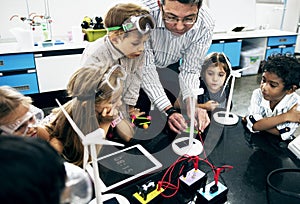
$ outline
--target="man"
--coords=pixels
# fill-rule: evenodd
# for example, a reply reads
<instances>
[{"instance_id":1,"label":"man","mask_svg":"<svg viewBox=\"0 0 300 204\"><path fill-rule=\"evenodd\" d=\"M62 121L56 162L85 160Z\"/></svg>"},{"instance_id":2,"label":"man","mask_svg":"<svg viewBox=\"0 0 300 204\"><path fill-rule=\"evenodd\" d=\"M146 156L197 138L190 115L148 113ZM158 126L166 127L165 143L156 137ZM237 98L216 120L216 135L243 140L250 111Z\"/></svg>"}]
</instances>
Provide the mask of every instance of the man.
<instances>
[{"instance_id":1,"label":"man","mask_svg":"<svg viewBox=\"0 0 300 204\"><path fill-rule=\"evenodd\" d=\"M206 7L202 6L202 0L157 0L142 0L143 4L149 8L156 22L156 28L152 30L151 35L145 46L145 52L146 58L143 73L142 87L148 96L151 102L161 111L165 111L168 117L168 124L171 130L177 133L184 131L187 127L184 117L173 107L165 92L160 80L156 68L165 68L174 63L181 61L178 69L180 73L178 75L180 87L187 110L188 115L190 116L190 102L191 90L199 88L199 80L201 68L204 58L211 43L214 25L214 21L211 16ZM196 107L195 114L197 121L198 129L202 131L207 127L210 121L206 111Z\"/></svg>"}]
</instances>

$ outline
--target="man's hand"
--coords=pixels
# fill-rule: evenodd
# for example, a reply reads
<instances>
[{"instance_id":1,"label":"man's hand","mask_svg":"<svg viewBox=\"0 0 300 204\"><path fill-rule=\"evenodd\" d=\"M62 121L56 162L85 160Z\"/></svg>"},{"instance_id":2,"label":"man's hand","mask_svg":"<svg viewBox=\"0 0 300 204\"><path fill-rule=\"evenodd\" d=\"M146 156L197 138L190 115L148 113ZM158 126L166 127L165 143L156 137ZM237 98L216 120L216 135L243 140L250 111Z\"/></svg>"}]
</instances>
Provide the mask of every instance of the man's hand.
<instances>
[{"instance_id":1,"label":"man's hand","mask_svg":"<svg viewBox=\"0 0 300 204\"><path fill-rule=\"evenodd\" d=\"M198 121L198 131L199 129L202 133L206 127L210 124L210 119L206 110L201 108L196 108L195 115L198 120L197 123Z\"/></svg>"},{"instance_id":2,"label":"man's hand","mask_svg":"<svg viewBox=\"0 0 300 204\"><path fill-rule=\"evenodd\" d=\"M178 113L174 113L168 117L168 124L171 130L178 134L182 134L180 133L184 131L187 129L187 125L184 118L182 114Z\"/></svg>"},{"instance_id":3,"label":"man's hand","mask_svg":"<svg viewBox=\"0 0 300 204\"><path fill-rule=\"evenodd\" d=\"M195 125L197 128L199 130L203 132L206 127L210 124L210 119L208 115L207 110L197 107L195 107ZM190 100L192 99L188 98L186 100L187 110L187 114L190 119L191 117L191 113Z\"/></svg>"}]
</instances>

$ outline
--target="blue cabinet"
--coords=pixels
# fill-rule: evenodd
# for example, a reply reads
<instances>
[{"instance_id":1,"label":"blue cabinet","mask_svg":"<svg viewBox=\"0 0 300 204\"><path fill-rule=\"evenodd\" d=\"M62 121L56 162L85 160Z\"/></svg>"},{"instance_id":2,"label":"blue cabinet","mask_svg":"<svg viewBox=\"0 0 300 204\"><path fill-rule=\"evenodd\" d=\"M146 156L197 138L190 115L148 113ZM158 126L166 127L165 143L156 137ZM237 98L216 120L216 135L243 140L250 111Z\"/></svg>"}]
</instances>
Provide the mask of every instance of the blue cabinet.
<instances>
[{"instance_id":1,"label":"blue cabinet","mask_svg":"<svg viewBox=\"0 0 300 204\"><path fill-rule=\"evenodd\" d=\"M286 54L293 55L295 51L295 46L293 46L289 47L281 48L281 52L282 54Z\"/></svg>"},{"instance_id":2,"label":"blue cabinet","mask_svg":"<svg viewBox=\"0 0 300 204\"><path fill-rule=\"evenodd\" d=\"M13 87L19 91L24 95L29 94L39 93L39 91L37 83L37 76L35 72L33 73L29 73L19 74L4 76L0 77L0 85L7 85Z\"/></svg>"},{"instance_id":3,"label":"blue cabinet","mask_svg":"<svg viewBox=\"0 0 300 204\"><path fill-rule=\"evenodd\" d=\"M207 53L210 54L208 53L215 52L223 52L224 50L224 43L222 42L218 43L212 43Z\"/></svg>"},{"instance_id":4,"label":"blue cabinet","mask_svg":"<svg viewBox=\"0 0 300 204\"><path fill-rule=\"evenodd\" d=\"M216 41L218 42L213 41L207 53L208 54L212 52L223 52L229 59L232 65L232 67L236 67L240 65L240 56L241 52L242 42L241 40L237 40L237 41Z\"/></svg>"},{"instance_id":5,"label":"blue cabinet","mask_svg":"<svg viewBox=\"0 0 300 204\"><path fill-rule=\"evenodd\" d=\"M35 61L33 53L26 53L22 54L14 54L4 55L0 55L0 71L10 71L23 70L35 68Z\"/></svg>"},{"instance_id":6,"label":"blue cabinet","mask_svg":"<svg viewBox=\"0 0 300 204\"><path fill-rule=\"evenodd\" d=\"M270 46L275 46L288 45L292 45L296 43L297 36L279 36L275 37L269 37L268 40L267 45Z\"/></svg>"},{"instance_id":7,"label":"blue cabinet","mask_svg":"<svg viewBox=\"0 0 300 204\"><path fill-rule=\"evenodd\" d=\"M293 55L294 53L297 36L295 35L291 35L293 36L283 36L273 37L269 37L267 42L266 57L265 55L266 60L270 55L282 54L286 54Z\"/></svg>"},{"instance_id":8,"label":"blue cabinet","mask_svg":"<svg viewBox=\"0 0 300 204\"><path fill-rule=\"evenodd\" d=\"M7 85L15 88L23 94L30 94L39 93L38 83L35 65L34 53L21 53L19 54L12 54L0 55L0 85Z\"/></svg>"}]
</instances>

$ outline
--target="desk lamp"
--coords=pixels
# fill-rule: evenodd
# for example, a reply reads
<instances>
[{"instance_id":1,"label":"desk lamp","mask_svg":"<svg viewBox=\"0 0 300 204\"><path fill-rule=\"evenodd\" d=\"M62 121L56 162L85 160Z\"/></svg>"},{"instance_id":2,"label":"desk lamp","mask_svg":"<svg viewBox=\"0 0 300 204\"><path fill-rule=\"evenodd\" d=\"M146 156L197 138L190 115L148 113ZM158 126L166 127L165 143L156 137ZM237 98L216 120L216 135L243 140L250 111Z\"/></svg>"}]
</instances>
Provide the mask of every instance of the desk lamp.
<instances>
[{"instance_id":1,"label":"desk lamp","mask_svg":"<svg viewBox=\"0 0 300 204\"><path fill-rule=\"evenodd\" d=\"M107 200L114 197L120 198L118 200L122 201L122 204L129 204L129 201L124 197L120 195L114 194L111 195L109 194L102 195L101 191L100 186L99 170L97 162L97 157L96 144L107 145L124 146L123 144L106 140L102 139L104 135L105 134L103 129L99 128L92 132L86 135L85 136L81 130L80 130L76 124L57 99L56 100L56 101L62 111L72 127L77 134L80 138L84 147L83 169L86 170L86 166L88 162L89 152L88 148L90 147L91 157L93 166L94 176L95 176L94 181L94 185L96 198L92 201L89 203L101 204L104 202L101 200Z\"/></svg>"},{"instance_id":2,"label":"desk lamp","mask_svg":"<svg viewBox=\"0 0 300 204\"><path fill-rule=\"evenodd\" d=\"M230 70L230 74L225 83L224 86L222 93L223 94L226 87L230 79L231 76L232 78L232 80L229 95L227 103L226 111L219 111L214 113L213 116L214 120L219 123L225 125L233 125L237 123L239 119L237 115L231 112L230 113L230 108L232 100L233 93L235 81L236 76L237 77L241 77L241 72L245 70L250 68L251 67L247 67L240 69L236 70L232 70L232 68L231 64L228 60L227 57L225 57L226 62ZM224 56L227 56L224 53L223 53Z\"/></svg>"},{"instance_id":3,"label":"desk lamp","mask_svg":"<svg viewBox=\"0 0 300 204\"><path fill-rule=\"evenodd\" d=\"M189 130L189 137L180 137L176 139L172 142L172 148L175 153L181 156L185 155L194 156L200 155L203 150L203 147L200 141L194 138L194 130L195 110L195 103L197 96L203 94L203 89L196 89L191 92L190 109L191 114L190 116L191 118Z\"/></svg>"}]
</instances>

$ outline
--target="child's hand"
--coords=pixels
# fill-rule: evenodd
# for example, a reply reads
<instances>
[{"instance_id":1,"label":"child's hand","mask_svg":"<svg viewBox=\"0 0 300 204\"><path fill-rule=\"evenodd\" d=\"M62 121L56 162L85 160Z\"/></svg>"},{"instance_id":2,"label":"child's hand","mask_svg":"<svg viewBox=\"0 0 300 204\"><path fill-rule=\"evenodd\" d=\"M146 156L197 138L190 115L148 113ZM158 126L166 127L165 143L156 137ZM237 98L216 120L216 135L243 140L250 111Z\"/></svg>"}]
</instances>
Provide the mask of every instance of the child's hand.
<instances>
[{"instance_id":1,"label":"child's hand","mask_svg":"<svg viewBox=\"0 0 300 204\"><path fill-rule=\"evenodd\" d=\"M131 116L135 115L133 116L139 117L145 114L145 112L140 112L140 109L136 108L135 108L132 106L130 106L129 109L129 115Z\"/></svg>"},{"instance_id":2,"label":"child's hand","mask_svg":"<svg viewBox=\"0 0 300 204\"><path fill-rule=\"evenodd\" d=\"M205 104L206 108L206 110L211 111L212 111L219 106L219 103L215 101L211 100L209 102L208 100Z\"/></svg>"},{"instance_id":3,"label":"child's hand","mask_svg":"<svg viewBox=\"0 0 300 204\"><path fill-rule=\"evenodd\" d=\"M298 107L300 105L296 104L287 112L287 121L292 122L300 123L300 111Z\"/></svg>"},{"instance_id":4,"label":"child's hand","mask_svg":"<svg viewBox=\"0 0 300 204\"><path fill-rule=\"evenodd\" d=\"M102 122L111 122L116 118L117 118L119 113L117 109L116 108L112 108L109 110L108 108L104 108L101 114L102 120Z\"/></svg>"},{"instance_id":5,"label":"child's hand","mask_svg":"<svg viewBox=\"0 0 300 204\"><path fill-rule=\"evenodd\" d=\"M247 123L247 119L245 118L248 116L244 116L243 118L242 116L242 121L245 125Z\"/></svg>"}]
</instances>

